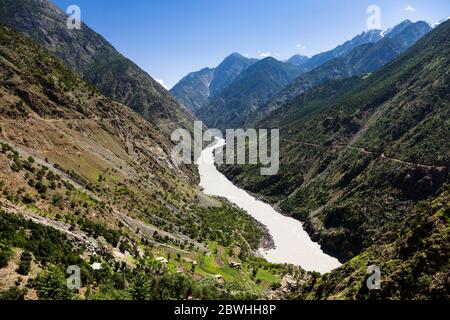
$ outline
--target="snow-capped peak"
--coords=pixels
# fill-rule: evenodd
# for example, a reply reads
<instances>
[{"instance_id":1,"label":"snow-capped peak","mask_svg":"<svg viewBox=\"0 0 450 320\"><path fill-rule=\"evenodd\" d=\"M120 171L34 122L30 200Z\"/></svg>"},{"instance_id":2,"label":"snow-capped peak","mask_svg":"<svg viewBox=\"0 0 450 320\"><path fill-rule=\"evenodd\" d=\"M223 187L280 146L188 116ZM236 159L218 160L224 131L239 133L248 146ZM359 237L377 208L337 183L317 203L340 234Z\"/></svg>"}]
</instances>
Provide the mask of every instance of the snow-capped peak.
<instances>
[{"instance_id":1,"label":"snow-capped peak","mask_svg":"<svg viewBox=\"0 0 450 320\"><path fill-rule=\"evenodd\" d=\"M450 17L447 18L442 20L438 22L431 24L429 25L433 28L435 28L441 24L448 20L450 20Z\"/></svg>"}]
</instances>

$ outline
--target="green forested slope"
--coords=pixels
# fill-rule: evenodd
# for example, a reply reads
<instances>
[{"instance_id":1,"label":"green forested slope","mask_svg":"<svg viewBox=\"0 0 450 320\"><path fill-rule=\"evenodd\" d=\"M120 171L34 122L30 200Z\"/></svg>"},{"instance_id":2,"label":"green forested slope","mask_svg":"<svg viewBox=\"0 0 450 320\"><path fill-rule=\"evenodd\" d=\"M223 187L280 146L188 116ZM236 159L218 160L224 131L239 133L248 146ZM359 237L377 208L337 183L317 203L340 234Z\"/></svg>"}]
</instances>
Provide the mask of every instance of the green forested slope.
<instances>
[{"instance_id":1,"label":"green forested slope","mask_svg":"<svg viewBox=\"0 0 450 320\"><path fill-rule=\"evenodd\" d=\"M224 172L241 185L278 203L282 211L303 221L312 237L323 245L324 249L347 261L373 244L393 241L398 237L397 226L414 215L414 208L420 200L432 198L448 180L448 168L450 160L449 90L450 76L450 22L446 22L437 28L400 57L370 76L361 78L353 78L328 84L304 93L269 116L258 125L263 128L273 127L281 129L281 167L279 176L261 177L256 167L224 167Z\"/></svg>"}]
</instances>

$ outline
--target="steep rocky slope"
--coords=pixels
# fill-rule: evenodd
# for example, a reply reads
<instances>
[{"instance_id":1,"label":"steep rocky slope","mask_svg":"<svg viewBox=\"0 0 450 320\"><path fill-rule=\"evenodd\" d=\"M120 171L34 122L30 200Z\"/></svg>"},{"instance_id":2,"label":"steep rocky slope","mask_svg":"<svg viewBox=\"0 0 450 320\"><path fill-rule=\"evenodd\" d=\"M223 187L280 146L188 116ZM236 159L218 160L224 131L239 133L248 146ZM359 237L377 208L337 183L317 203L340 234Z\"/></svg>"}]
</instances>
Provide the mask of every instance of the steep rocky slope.
<instances>
[{"instance_id":1,"label":"steep rocky slope","mask_svg":"<svg viewBox=\"0 0 450 320\"><path fill-rule=\"evenodd\" d=\"M203 107L207 104L211 95L210 89L210 85L214 77L214 69L206 68L196 72L191 73L178 82L170 91L178 100L181 103L194 112Z\"/></svg>"},{"instance_id":2,"label":"steep rocky slope","mask_svg":"<svg viewBox=\"0 0 450 320\"><path fill-rule=\"evenodd\" d=\"M242 186L266 196L270 200L277 203L282 211L305 222L305 226L314 239L320 242L325 250L337 255L344 261L350 259L376 243L390 243L398 238L398 225L414 217L414 209L421 200L435 197L440 188L449 181L448 170L450 162L450 147L448 137L450 133L449 120L450 46L450 22L438 27L401 56L371 75L361 78L352 78L329 83L304 93L269 116L258 125L263 128L281 128L281 168L278 176L262 177L255 166L240 166L223 167L224 172Z\"/></svg>"},{"instance_id":3,"label":"steep rocky slope","mask_svg":"<svg viewBox=\"0 0 450 320\"><path fill-rule=\"evenodd\" d=\"M192 126L193 118L185 108L180 106L174 98L158 83L136 65L122 55L100 35L95 32L83 23L80 30L68 30L67 25L67 15L48 0L1 0L0 5L0 21L28 35L54 55L60 58L68 66L79 74L85 80L98 88L105 96L121 102L141 114L144 118L168 132L173 128L180 125L188 128Z\"/></svg>"}]
</instances>

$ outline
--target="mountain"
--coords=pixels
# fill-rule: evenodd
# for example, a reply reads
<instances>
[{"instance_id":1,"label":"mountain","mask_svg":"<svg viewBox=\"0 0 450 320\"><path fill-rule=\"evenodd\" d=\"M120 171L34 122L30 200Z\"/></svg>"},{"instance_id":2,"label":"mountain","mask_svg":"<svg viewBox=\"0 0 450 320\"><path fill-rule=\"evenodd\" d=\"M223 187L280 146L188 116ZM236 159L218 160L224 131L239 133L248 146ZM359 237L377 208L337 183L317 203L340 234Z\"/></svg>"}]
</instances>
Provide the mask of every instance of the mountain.
<instances>
[{"instance_id":1,"label":"mountain","mask_svg":"<svg viewBox=\"0 0 450 320\"><path fill-rule=\"evenodd\" d=\"M364 32L350 40L338 46L332 50L318 54L310 58L307 62L302 65L302 72L308 72L329 61L336 58L343 57L349 53L355 48L364 44L377 42L382 39L382 35L383 31L375 29L367 32Z\"/></svg>"},{"instance_id":2,"label":"mountain","mask_svg":"<svg viewBox=\"0 0 450 320\"><path fill-rule=\"evenodd\" d=\"M207 126L220 129L231 128L237 128L243 126L248 116L266 102L299 75L299 68L289 63L284 63L273 58L269 57L257 62L241 73L233 82L233 83L220 92L207 106L197 111L196 115L205 122Z\"/></svg>"},{"instance_id":3,"label":"mountain","mask_svg":"<svg viewBox=\"0 0 450 320\"><path fill-rule=\"evenodd\" d=\"M405 50L413 44L424 35L432 30L431 26L426 22L422 21L414 22L409 21L411 20L406 20L393 28L392 30L389 30L384 33L384 38L388 38L394 40L396 44L400 49Z\"/></svg>"},{"instance_id":4,"label":"mountain","mask_svg":"<svg viewBox=\"0 0 450 320\"><path fill-rule=\"evenodd\" d=\"M300 66L306 63L309 59L309 57L297 54L288 59L286 62L297 66Z\"/></svg>"},{"instance_id":5,"label":"mountain","mask_svg":"<svg viewBox=\"0 0 450 320\"><path fill-rule=\"evenodd\" d=\"M302 221L310 236L320 243L323 249L339 257L345 263L343 267L323 277L312 277L309 286L304 287L307 296L351 298L377 297L377 292L364 292L367 266L374 264L382 266L383 278L390 284L380 292L379 298L419 298L448 295L449 258L448 243L449 238L448 201L450 150L448 119L450 115L449 69L450 65L450 22L446 22L430 32L404 53L371 75L332 81L305 92L273 112L257 125L261 128L279 128L281 133L280 150L280 173L276 176L264 177L260 175L258 166L222 166L221 170L238 184L250 191L265 197L286 214Z\"/></svg>"},{"instance_id":6,"label":"mountain","mask_svg":"<svg viewBox=\"0 0 450 320\"><path fill-rule=\"evenodd\" d=\"M211 94L210 89L210 85L214 77L214 69L206 68L196 72L191 73L178 82L170 91L172 95L176 97L180 103L184 105L192 111L194 112L207 104L209 100Z\"/></svg>"},{"instance_id":7,"label":"mountain","mask_svg":"<svg viewBox=\"0 0 450 320\"><path fill-rule=\"evenodd\" d=\"M220 65L213 69L206 68L200 71L191 73L174 86L170 91L181 103L194 112L199 109L205 106L221 91L234 81L239 74L257 61L256 59L248 59L238 53L234 53L225 58L224 60Z\"/></svg>"},{"instance_id":8,"label":"mountain","mask_svg":"<svg viewBox=\"0 0 450 320\"><path fill-rule=\"evenodd\" d=\"M238 53L234 53L224 59L224 60L214 71L214 77L212 81L210 86L211 96L214 97L220 92L227 87L245 70L252 65L258 61L257 59L250 59L243 56Z\"/></svg>"},{"instance_id":9,"label":"mountain","mask_svg":"<svg viewBox=\"0 0 450 320\"><path fill-rule=\"evenodd\" d=\"M364 44L355 48L345 56L333 59L325 63L311 71L301 75L296 79L287 87L273 98L267 105L263 107L259 113L252 116L256 119L260 119L286 102L304 92L318 85L325 83L329 81L367 74L375 71L392 60L397 57L418 40L432 30L428 24L422 21L414 23L409 21L405 21L384 34L383 38L377 42Z\"/></svg>"},{"instance_id":10,"label":"mountain","mask_svg":"<svg viewBox=\"0 0 450 320\"><path fill-rule=\"evenodd\" d=\"M82 76L83 79L95 86L106 96L123 103L139 113L153 124L168 132L179 124L186 127L192 126L193 117L158 83L135 64L123 56L101 36L82 23L82 30L70 30L66 27L67 15L48 0L2 0L0 7L0 21L27 35L46 48L49 52L63 60L65 64Z\"/></svg>"}]
</instances>

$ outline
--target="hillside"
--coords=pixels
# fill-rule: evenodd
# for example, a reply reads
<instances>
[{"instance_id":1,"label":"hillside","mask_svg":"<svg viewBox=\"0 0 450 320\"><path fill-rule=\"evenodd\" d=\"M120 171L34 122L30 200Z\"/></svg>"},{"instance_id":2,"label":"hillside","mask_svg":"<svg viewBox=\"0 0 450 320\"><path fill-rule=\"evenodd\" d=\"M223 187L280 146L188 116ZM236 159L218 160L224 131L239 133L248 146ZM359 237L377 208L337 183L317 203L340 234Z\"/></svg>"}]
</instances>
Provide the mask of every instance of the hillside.
<instances>
[{"instance_id":1,"label":"hillside","mask_svg":"<svg viewBox=\"0 0 450 320\"><path fill-rule=\"evenodd\" d=\"M31 299L155 299L258 298L290 271L284 266L271 265L253 255L262 237L262 231L250 217L228 204L205 196L199 191L197 172L193 166L177 166L169 157L172 145L158 129L127 107L104 96L95 88L81 79L56 58L10 28L0 24L0 300ZM82 288L78 291L67 290L66 270L69 265L80 266L82 274ZM243 272L229 266L230 262L242 263ZM94 264L100 264L101 270L92 269Z\"/></svg>"},{"instance_id":2,"label":"hillside","mask_svg":"<svg viewBox=\"0 0 450 320\"><path fill-rule=\"evenodd\" d=\"M287 298L307 300L328 299L373 300L377 299L416 300L448 300L450 296L449 274L450 266L450 234L449 230L450 208L450 199L448 188L433 201L426 201L415 210L413 219L403 221L398 230L398 238L395 242L378 245L374 245L360 255L352 259L341 268L325 276L310 275L298 278L298 284ZM369 291L365 285L368 278L366 268L371 265L376 265L380 267L381 272L381 290Z\"/></svg>"},{"instance_id":3,"label":"hillside","mask_svg":"<svg viewBox=\"0 0 450 320\"><path fill-rule=\"evenodd\" d=\"M281 92L277 95L253 117L253 121L260 119L267 115L291 99L312 88L330 81L372 73L397 57L433 29L426 23L421 21L414 23L409 21L405 21L386 33L383 38L375 42L364 44L355 48L342 57L335 58L323 64L311 71L301 75L290 84Z\"/></svg>"},{"instance_id":4,"label":"hillside","mask_svg":"<svg viewBox=\"0 0 450 320\"><path fill-rule=\"evenodd\" d=\"M392 243L398 240L398 229L404 222L415 218L415 212L422 202L434 199L442 187L449 182L448 168L450 163L449 144L449 84L450 22L446 22L427 35L402 55L370 76L335 81L306 92L271 114L258 125L263 128L281 128L281 167L279 176L262 177L255 166L233 166L221 168L226 175L248 190L261 194L274 203L286 214L305 222L305 226L312 238L320 242L325 250L346 261L364 252L372 246Z\"/></svg>"},{"instance_id":5,"label":"hillside","mask_svg":"<svg viewBox=\"0 0 450 320\"><path fill-rule=\"evenodd\" d=\"M159 84L135 64L123 56L101 36L82 23L82 30L69 30L66 26L67 15L48 0L2 0L0 4L0 21L26 34L45 48L52 54L58 57L69 67L80 75L85 80L99 89L105 96L121 102L136 111L153 124L168 132L179 124L190 129L192 125L193 118L185 108L180 106L174 98Z\"/></svg>"},{"instance_id":6,"label":"hillside","mask_svg":"<svg viewBox=\"0 0 450 320\"><path fill-rule=\"evenodd\" d=\"M370 43L375 43L382 39L382 30L375 30L377 29L364 32L345 42L339 45L335 48L331 50L315 55L309 59L306 63L302 64L301 69L303 73L311 71L327 62L336 58L344 57L354 49L362 45Z\"/></svg>"}]
</instances>

